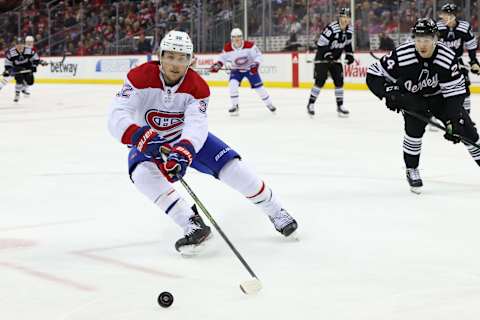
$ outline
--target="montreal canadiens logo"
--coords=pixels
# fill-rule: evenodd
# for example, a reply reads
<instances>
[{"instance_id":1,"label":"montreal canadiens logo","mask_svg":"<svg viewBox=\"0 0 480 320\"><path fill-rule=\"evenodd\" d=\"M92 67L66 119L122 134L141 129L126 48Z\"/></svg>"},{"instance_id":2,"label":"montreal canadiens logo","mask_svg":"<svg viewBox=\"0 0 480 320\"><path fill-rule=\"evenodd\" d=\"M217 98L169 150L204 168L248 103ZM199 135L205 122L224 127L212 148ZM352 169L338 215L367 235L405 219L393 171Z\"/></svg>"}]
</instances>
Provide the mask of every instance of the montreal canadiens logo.
<instances>
[{"instance_id":1,"label":"montreal canadiens logo","mask_svg":"<svg viewBox=\"0 0 480 320\"><path fill-rule=\"evenodd\" d=\"M234 62L237 65L245 65L248 61L248 57L239 57L235 59Z\"/></svg>"},{"instance_id":2,"label":"montreal canadiens logo","mask_svg":"<svg viewBox=\"0 0 480 320\"><path fill-rule=\"evenodd\" d=\"M159 131L169 131L177 128L183 125L184 119L184 113L159 111L155 109L149 109L145 114L145 119L148 125L152 128Z\"/></svg>"}]
</instances>

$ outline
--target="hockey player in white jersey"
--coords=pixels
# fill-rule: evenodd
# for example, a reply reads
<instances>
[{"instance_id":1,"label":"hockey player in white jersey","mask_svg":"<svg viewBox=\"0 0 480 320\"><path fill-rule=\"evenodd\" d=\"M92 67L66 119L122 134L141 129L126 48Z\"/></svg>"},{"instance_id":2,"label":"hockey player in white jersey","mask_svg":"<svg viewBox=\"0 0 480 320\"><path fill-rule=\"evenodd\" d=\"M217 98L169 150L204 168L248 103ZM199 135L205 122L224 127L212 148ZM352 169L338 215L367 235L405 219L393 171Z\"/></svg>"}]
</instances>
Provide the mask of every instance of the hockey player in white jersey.
<instances>
[{"instance_id":1,"label":"hockey player in white jersey","mask_svg":"<svg viewBox=\"0 0 480 320\"><path fill-rule=\"evenodd\" d=\"M249 81L252 89L254 89L271 112L277 111L268 93L265 89L259 74L259 67L262 62L262 56L260 51L256 45L251 41L244 40L242 31L238 28L234 28L231 32L231 41L226 43L222 52L219 56L217 61L210 68L210 72L218 72L227 62L231 67L229 82L229 87L232 106L228 111L231 115L238 115L239 111L239 87L243 78L246 77Z\"/></svg>"},{"instance_id":2,"label":"hockey player in white jersey","mask_svg":"<svg viewBox=\"0 0 480 320\"><path fill-rule=\"evenodd\" d=\"M238 191L267 214L277 231L288 237L297 229L297 223L282 206L270 189L241 159L238 153L217 137L208 131L207 111L210 93L208 85L196 72L189 68L193 53L193 45L187 33L176 31L171 31L162 39L159 50L159 61L151 61L131 70L128 74L123 87L114 100L109 111L108 122L109 131L118 141L131 147L128 157L129 171L131 179L139 191L145 195L183 229L184 236L175 243L176 250L185 254L195 253L197 247L209 238L211 232L197 212L195 206L190 207L187 202L175 189L173 183L186 174L188 166L212 176ZM165 146L171 150L167 159L162 159L160 146Z\"/></svg>"}]
</instances>

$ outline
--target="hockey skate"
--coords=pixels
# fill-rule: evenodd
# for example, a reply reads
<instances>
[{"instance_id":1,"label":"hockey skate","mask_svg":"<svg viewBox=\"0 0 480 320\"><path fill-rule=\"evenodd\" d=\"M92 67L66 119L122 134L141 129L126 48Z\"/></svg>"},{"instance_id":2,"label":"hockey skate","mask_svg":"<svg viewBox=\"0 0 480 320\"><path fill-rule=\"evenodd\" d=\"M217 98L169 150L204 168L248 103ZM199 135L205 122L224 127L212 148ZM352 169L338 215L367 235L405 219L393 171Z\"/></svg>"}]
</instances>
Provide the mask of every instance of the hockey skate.
<instances>
[{"instance_id":1,"label":"hockey skate","mask_svg":"<svg viewBox=\"0 0 480 320\"><path fill-rule=\"evenodd\" d=\"M15 94L13 102L14 100L14 102L18 102L20 97L20 91L16 91Z\"/></svg>"},{"instance_id":2,"label":"hockey skate","mask_svg":"<svg viewBox=\"0 0 480 320\"><path fill-rule=\"evenodd\" d=\"M407 168L406 171L406 175L408 183L409 183L411 192L415 193L416 194L420 194L421 192L421 188L423 185L422 179L421 179L418 168Z\"/></svg>"},{"instance_id":3,"label":"hockey skate","mask_svg":"<svg viewBox=\"0 0 480 320\"><path fill-rule=\"evenodd\" d=\"M337 113L339 117L341 117L345 118L349 116L349 111L346 109L345 109L343 105L337 105Z\"/></svg>"},{"instance_id":4,"label":"hockey skate","mask_svg":"<svg viewBox=\"0 0 480 320\"><path fill-rule=\"evenodd\" d=\"M270 105L266 105L266 106L269 110L270 111L273 113L276 111L276 107L271 104Z\"/></svg>"},{"instance_id":5,"label":"hockey skate","mask_svg":"<svg viewBox=\"0 0 480 320\"><path fill-rule=\"evenodd\" d=\"M198 254L203 248L206 240L208 240L211 236L211 228L208 226L206 226L201 217L197 211L196 206L192 206L192 210L196 213L189 219L189 223L185 231L185 236L175 242L175 249L183 255L188 256L192 256Z\"/></svg>"},{"instance_id":6,"label":"hockey skate","mask_svg":"<svg viewBox=\"0 0 480 320\"><path fill-rule=\"evenodd\" d=\"M21 91L22 93L25 97L29 97L30 96L30 92L29 92L25 89L24 89Z\"/></svg>"},{"instance_id":7,"label":"hockey skate","mask_svg":"<svg viewBox=\"0 0 480 320\"><path fill-rule=\"evenodd\" d=\"M288 237L294 233L298 226L296 220L291 217L288 212L284 209L281 209L277 214L273 216L269 216L269 218L273 224L276 230L286 237Z\"/></svg>"},{"instance_id":8,"label":"hockey skate","mask_svg":"<svg viewBox=\"0 0 480 320\"><path fill-rule=\"evenodd\" d=\"M238 103L237 105L233 105L228 111L231 116L238 116L239 114L239 108Z\"/></svg>"},{"instance_id":9,"label":"hockey skate","mask_svg":"<svg viewBox=\"0 0 480 320\"><path fill-rule=\"evenodd\" d=\"M315 114L314 108L314 104L313 103L309 103L308 105L307 103L307 112L310 116L314 116Z\"/></svg>"}]
</instances>

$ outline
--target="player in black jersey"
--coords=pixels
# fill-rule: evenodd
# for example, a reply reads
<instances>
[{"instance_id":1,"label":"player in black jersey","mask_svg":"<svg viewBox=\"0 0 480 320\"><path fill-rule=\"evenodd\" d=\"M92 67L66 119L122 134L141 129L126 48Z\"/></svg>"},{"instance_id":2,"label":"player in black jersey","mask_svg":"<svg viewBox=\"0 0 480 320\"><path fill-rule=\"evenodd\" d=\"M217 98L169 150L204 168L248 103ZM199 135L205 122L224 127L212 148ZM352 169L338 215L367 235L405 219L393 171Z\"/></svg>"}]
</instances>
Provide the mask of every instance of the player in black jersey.
<instances>
[{"instance_id":1,"label":"player in black jersey","mask_svg":"<svg viewBox=\"0 0 480 320\"><path fill-rule=\"evenodd\" d=\"M353 30L350 24L350 9L346 8L342 8L339 12L338 20L331 23L324 29L317 43L317 50L315 58L314 77L315 83L312 89L307 107L307 112L312 116L315 114L314 107L315 102L319 94L327 79L329 73L333 80L335 87L335 93L338 115L342 117L348 117L349 111L343 107L343 87L344 83L343 66L339 60L345 50L345 58L348 64L352 64L354 60L352 44Z\"/></svg>"},{"instance_id":2,"label":"player in black jersey","mask_svg":"<svg viewBox=\"0 0 480 320\"><path fill-rule=\"evenodd\" d=\"M367 84L370 90L380 99L385 98L386 107L397 112L404 110L412 111L422 115L427 118L431 115L442 121L447 130L445 138L456 143L460 142L462 136L479 143L479 135L468 114L462 106L467 92L464 77L459 68L458 61L453 51L444 44L438 41L437 34L438 30L435 21L428 19L418 19L412 30L412 36L415 40L404 43L369 67L367 75ZM422 137L425 131L426 123L403 111L405 126L405 133L403 145L404 160L406 165L406 175L412 192L419 193L423 183L420 177L418 169L422 143ZM480 149L467 144L468 150L475 161L480 165Z\"/></svg>"},{"instance_id":3,"label":"player in black jersey","mask_svg":"<svg viewBox=\"0 0 480 320\"><path fill-rule=\"evenodd\" d=\"M22 38L18 38L15 47L13 47L6 52L5 59L5 70L2 76L7 77L14 76L16 81L14 102L18 102L21 91L26 95L30 95L27 90L28 86L33 85L34 81L33 73L36 72L37 67L40 62L39 56L33 48L26 47Z\"/></svg>"},{"instance_id":4,"label":"player in black jersey","mask_svg":"<svg viewBox=\"0 0 480 320\"><path fill-rule=\"evenodd\" d=\"M459 20L455 17L459 8L454 4L447 3L442 6L440 15L441 21L436 22L439 32L439 40L455 52L455 55L458 59L460 67L466 81L467 91L467 95L464 102L464 107L469 113L471 106L469 85L470 85L468 68L466 67L462 57L465 48L468 52L470 68L472 73L476 74L480 74L480 66L476 57L477 43L476 37L473 33L472 28L469 22L463 20Z\"/></svg>"}]
</instances>

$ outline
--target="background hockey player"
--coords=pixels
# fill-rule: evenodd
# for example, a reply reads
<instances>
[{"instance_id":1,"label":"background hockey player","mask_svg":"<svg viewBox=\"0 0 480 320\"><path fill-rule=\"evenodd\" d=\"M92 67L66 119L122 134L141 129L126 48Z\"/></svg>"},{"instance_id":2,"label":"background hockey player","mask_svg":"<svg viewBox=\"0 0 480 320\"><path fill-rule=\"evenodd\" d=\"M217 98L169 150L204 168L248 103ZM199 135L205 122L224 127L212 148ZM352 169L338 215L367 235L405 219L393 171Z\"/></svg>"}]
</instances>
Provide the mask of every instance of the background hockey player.
<instances>
[{"instance_id":1,"label":"background hockey player","mask_svg":"<svg viewBox=\"0 0 480 320\"><path fill-rule=\"evenodd\" d=\"M175 189L172 184L185 174L189 166L201 172L211 175L238 191L267 214L276 229L285 236L291 235L297 227L297 223L282 206L270 189L241 159L238 153L217 137L208 132L207 111L210 93L208 85L196 72L189 68L193 52L193 46L188 34L178 31L171 31L160 41L159 60L146 63L130 71L123 87L112 104L109 115L108 126L112 135L124 144L132 146L128 157L129 171L131 179L137 188L178 224L184 230L184 236L176 242L175 247L177 251L188 254L209 237L210 231L196 211L195 206L191 208L183 198ZM166 160L162 159L159 146L167 146L171 151Z\"/></svg>"},{"instance_id":2,"label":"background hockey player","mask_svg":"<svg viewBox=\"0 0 480 320\"><path fill-rule=\"evenodd\" d=\"M262 61L262 56L260 51L256 45L251 41L244 40L242 31L235 27L231 32L231 41L226 43L222 53L218 56L218 61L213 64L210 69L211 72L218 72L227 62L231 69L229 83L230 96L232 105L228 112L232 115L238 115L239 111L239 87L243 78L247 78L250 82L251 88L255 90L270 111L274 112L276 109L273 104L269 95L264 86L259 74L259 68Z\"/></svg>"},{"instance_id":3,"label":"background hockey player","mask_svg":"<svg viewBox=\"0 0 480 320\"><path fill-rule=\"evenodd\" d=\"M347 117L350 112L343 106L344 98L344 91L343 87L344 83L343 65L339 60L344 51L347 64L352 64L354 60L352 44L353 30L350 24L350 9L346 8L342 8L339 12L338 20L331 23L325 28L321 34L317 43L317 51L315 56L314 77L315 82L311 92L307 107L307 111L312 117L315 113L314 108L315 102L329 75L329 73L335 85L335 95L338 115L342 117Z\"/></svg>"},{"instance_id":4,"label":"background hockey player","mask_svg":"<svg viewBox=\"0 0 480 320\"><path fill-rule=\"evenodd\" d=\"M477 41L469 22L462 20L457 20L456 15L457 15L458 7L454 4L447 3L441 7L441 11L440 15L441 21L436 22L439 32L439 40L454 51L455 55L458 59L460 66L460 70L466 79L467 93L464 103L464 107L469 113L471 108L470 90L469 89L470 84L468 68L466 68L462 56L464 52L464 48L467 49L470 61L471 72L478 75L480 72L480 66L476 57Z\"/></svg>"},{"instance_id":5,"label":"background hockey player","mask_svg":"<svg viewBox=\"0 0 480 320\"><path fill-rule=\"evenodd\" d=\"M461 141L460 136L466 137L475 142L480 142L477 131L468 114L463 107L464 98L467 92L464 77L459 69L458 62L453 51L444 44L438 41L436 23L431 19L418 19L412 30L413 41L406 42L390 53L382 57L380 61L370 66L367 76L367 84L370 90L380 99L385 98L385 105L393 111L410 110L427 117L432 114L445 125L447 132L444 136L447 140L457 143ZM424 131L427 124L404 111L405 131L403 150L407 180L413 192L420 193L420 189L423 185L418 169ZM480 165L480 149L467 145L468 150L475 161Z\"/></svg>"},{"instance_id":6,"label":"background hockey player","mask_svg":"<svg viewBox=\"0 0 480 320\"><path fill-rule=\"evenodd\" d=\"M6 78L14 75L16 81L14 102L18 102L20 97L21 92L27 96L29 95L28 86L33 85L34 81L33 73L38 69L36 69L40 61L39 56L33 48L25 46L22 38L17 38L16 45L7 51L5 57L5 70L3 76Z\"/></svg>"}]
</instances>

